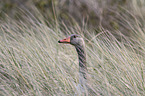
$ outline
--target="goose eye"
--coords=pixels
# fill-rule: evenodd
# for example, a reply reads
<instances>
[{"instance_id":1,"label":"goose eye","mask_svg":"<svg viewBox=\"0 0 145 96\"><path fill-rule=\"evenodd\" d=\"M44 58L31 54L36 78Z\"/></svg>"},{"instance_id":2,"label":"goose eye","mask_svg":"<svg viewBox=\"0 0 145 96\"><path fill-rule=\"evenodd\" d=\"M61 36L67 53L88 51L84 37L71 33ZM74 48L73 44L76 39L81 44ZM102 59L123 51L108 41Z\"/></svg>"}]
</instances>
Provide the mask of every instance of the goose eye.
<instances>
[{"instance_id":1,"label":"goose eye","mask_svg":"<svg viewBox=\"0 0 145 96\"><path fill-rule=\"evenodd\" d=\"M74 35L74 38L76 38L76 35Z\"/></svg>"}]
</instances>

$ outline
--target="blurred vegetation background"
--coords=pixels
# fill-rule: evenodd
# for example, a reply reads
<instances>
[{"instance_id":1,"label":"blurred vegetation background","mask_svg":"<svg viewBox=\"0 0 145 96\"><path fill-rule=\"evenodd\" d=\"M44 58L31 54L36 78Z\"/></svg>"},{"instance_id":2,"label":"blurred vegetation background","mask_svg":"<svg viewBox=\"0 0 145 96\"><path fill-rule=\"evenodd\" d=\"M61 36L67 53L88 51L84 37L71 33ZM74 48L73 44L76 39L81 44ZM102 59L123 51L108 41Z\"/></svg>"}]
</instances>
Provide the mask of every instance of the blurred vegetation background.
<instances>
[{"instance_id":1,"label":"blurred vegetation background","mask_svg":"<svg viewBox=\"0 0 145 96\"><path fill-rule=\"evenodd\" d=\"M142 21L145 17L145 10L144 12L145 6L145 1L143 0L89 0L91 1L85 0L1 0L0 3L0 18L3 19L5 18L5 14L9 15L12 18L16 19L21 18L21 14L18 13L23 10L17 10L20 9L24 9L28 11L35 16L36 14L37 16L35 9L38 9L40 13L44 18L50 22L54 22L55 21L56 23L63 22L69 26L74 26L78 24L82 27L86 27L91 30L95 29L97 33L100 26L106 29L111 30L119 30L126 35L130 35L130 27L124 24L128 22L122 19L125 19L132 22L135 21L134 16L139 20L141 21L141 22L140 26L144 26L144 21ZM111 31L115 34L116 34L116 31Z\"/></svg>"}]
</instances>

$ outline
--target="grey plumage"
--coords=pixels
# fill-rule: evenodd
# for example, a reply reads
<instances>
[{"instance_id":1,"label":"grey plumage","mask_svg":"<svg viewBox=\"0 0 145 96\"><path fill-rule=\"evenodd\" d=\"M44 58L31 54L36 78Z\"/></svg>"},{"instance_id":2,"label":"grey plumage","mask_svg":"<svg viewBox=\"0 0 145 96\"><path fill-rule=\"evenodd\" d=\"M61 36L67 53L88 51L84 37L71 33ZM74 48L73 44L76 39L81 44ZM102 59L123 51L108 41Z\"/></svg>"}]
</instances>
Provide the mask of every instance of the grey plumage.
<instances>
[{"instance_id":1,"label":"grey plumage","mask_svg":"<svg viewBox=\"0 0 145 96\"><path fill-rule=\"evenodd\" d=\"M75 46L76 50L78 54L79 64L79 88L81 91L81 92L85 90L86 88L87 90L86 86L87 80L87 67L86 62L87 64L86 59L85 44L83 38L82 39L79 35L73 34L72 35L66 38L67 39L60 40L57 42L62 43L67 43L72 45Z\"/></svg>"}]
</instances>

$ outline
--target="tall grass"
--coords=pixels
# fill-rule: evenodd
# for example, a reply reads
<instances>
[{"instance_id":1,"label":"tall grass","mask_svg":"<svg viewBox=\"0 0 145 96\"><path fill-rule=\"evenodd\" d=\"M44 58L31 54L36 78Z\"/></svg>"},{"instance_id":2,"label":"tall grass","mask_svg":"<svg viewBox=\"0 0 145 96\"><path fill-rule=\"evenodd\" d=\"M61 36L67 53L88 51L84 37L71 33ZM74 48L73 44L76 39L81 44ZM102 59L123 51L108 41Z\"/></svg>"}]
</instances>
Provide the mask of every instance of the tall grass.
<instances>
[{"instance_id":1,"label":"tall grass","mask_svg":"<svg viewBox=\"0 0 145 96\"><path fill-rule=\"evenodd\" d=\"M116 31L120 39L119 41L114 35L112 35L110 31L100 28L100 33L96 35L95 32L91 32L78 26L75 28L67 28L67 25L60 23L56 26L49 24L49 22L42 17L25 14L26 15L22 17L26 21L19 20L15 20L7 17L6 21L1 21L0 34L0 87L1 95L7 96L16 95L37 95L41 96L62 95L67 95L71 96L78 95L77 91L78 79L78 60L76 52L73 46L69 45L62 45L57 43L58 40L64 38L65 36L63 31L68 32L67 34L76 33L81 35L85 40L86 44L87 60L87 64L89 76L88 82L92 89L95 90L95 93L89 93L89 96L93 95L112 96L119 96L117 95L126 96L145 96L145 39L145 30L143 26L139 26L141 22L135 17L133 18L138 21L134 23L124 20L125 24L130 27L130 32L135 35L130 37L124 36L120 31ZM60 29L59 24L65 26ZM84 34L81 30L85 31ZM21 15L24 15L22 12Z\"/></svg>"}]
</instances>

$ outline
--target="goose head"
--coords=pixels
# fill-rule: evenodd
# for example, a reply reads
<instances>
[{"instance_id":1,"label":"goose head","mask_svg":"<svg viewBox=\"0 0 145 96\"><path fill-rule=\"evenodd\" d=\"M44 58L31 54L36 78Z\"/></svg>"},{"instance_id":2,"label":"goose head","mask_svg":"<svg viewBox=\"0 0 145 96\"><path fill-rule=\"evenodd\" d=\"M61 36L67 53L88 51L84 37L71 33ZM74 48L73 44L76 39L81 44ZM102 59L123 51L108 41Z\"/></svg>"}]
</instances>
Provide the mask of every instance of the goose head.
<instances>
[{"instance_id":1,"label":"goose head","mask_svg":"<svg viewBox=\"0 0 145 96\"><path fill-rule=\"evenodd\" d=\"M64 39L58 41L59 43L63 43L70 44L74 46L83 46L84 45L84 41L82 37L81 36L76 34L73 34Z\"/></svg>"}]
</instances>

